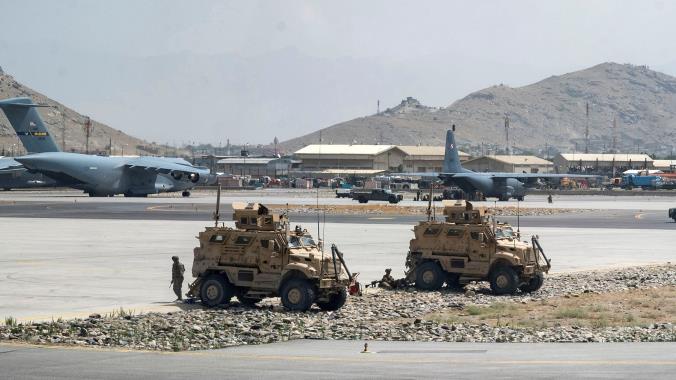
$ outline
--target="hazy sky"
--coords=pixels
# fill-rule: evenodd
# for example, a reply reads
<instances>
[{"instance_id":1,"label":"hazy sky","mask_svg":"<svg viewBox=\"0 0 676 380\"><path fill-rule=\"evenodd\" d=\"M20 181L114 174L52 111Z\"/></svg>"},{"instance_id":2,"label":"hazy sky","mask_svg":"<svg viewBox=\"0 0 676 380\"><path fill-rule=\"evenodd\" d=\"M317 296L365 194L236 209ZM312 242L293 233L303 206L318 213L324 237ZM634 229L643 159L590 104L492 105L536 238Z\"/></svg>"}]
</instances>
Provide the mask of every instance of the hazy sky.
<instances>
[{"instance_id":1,"label":"hazy sky","mask_svg":"<svg viewBox=\"0 0 676 380\"><path fill-rule=\"evenodd\" d=\"M342 121L374 113L379 98L383 107L392 106L409 95L429 106L446 106L469 93L497 83L519 86L607 61L648 65L653 68L676 76L676 1L336 1L72 1L0 0L0 66L21 82L85 114L131 134L162 143L203 142L270 143L276 135L281 141Z\"/></svg>"}]
</instances>

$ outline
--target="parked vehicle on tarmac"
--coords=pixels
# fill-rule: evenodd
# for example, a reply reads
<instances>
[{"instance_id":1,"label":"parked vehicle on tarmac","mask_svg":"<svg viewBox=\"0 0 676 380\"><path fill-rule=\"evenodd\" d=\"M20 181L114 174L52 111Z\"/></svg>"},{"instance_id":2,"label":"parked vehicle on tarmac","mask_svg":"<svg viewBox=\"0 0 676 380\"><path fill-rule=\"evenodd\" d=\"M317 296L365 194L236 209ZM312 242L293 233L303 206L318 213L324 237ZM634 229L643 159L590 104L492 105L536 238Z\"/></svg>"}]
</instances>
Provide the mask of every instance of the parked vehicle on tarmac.
<instances>
[{"instance_id":1,"label":"parked vehicle on tarmac","mask_svg":"<svg viewBox=\"0 0 676 380\"><path fill-rule=\"evenodd\" d=\"M675 223L676 221L676 208L670 208L668 211L668 216L674 220Z\"/></svg>"},{"instance_id":2,"label":"parked vehicle on tarmac","mask_svg":"<svg viewBox=\"0 0 676 380\"><path fill-rule=\"evenodd\" d=\"M213 307L230 302L234 296L243 304L253 305L265 298L279 296L284 307L292 311L306 311L315 303L321 310L337 310L343 306L347 297L347 288L353 284L355 276L350 273L341 253L335 245L331 245L331 253L323 253L322 241L316 242L308 231L299 226L290 230L287 215L271 213L267 207L258 203L233 203L235 228L218 225L218 210L215 215L216 226L207 228L198 235L200 245L194 249L192 274L196 279L190 286L188 296L200 299L204 306Z\"/></svg>"},{"instance_id":3,"label":"parked vehicle on tarmac","mask_svg":"<svg viewBox=\"0 0 676 380\"><path fill-rule=\"evenodd\" d=\"M370 201L386 201L390 203L395 204L403 200L403 195L394 193L388 189L372 189L368 190L353 190L352 194L352 198L360 203L367 203Z\"/></svg>"},{"instance_id":4,"label":"parked vehicle on tarmac","mask_svg":"<svg viewBox=\"0 0 676 380\"><path fill-rule=\"evenodd\" d=\"M545 256L537 236L533 236L530 242L520 240L520 236L507 224L490 223L488 211L483 207L475 208L470 202L459 200L457 201L444 201L444 209L445 221L428 220L420 222L414 229L415 237L411 240L406 262L408 281L413 282L418 289L427 290L439 290L445 282L450 288L459 287L472 281L489 281L493 294L513 294L519 289L523 292L535 292L544 284L544 274L551 269L550 260Z\"/></svg>"}]
</instances>

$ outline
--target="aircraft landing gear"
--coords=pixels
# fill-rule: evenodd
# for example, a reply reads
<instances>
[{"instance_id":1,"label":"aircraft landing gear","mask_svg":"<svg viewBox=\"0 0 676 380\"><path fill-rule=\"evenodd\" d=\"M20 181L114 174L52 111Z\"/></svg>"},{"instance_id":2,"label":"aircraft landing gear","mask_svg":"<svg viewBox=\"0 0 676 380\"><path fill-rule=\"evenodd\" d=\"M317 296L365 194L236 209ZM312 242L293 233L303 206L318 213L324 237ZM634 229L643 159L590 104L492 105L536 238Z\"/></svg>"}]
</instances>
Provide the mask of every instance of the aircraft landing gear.
<instances>
[{"instance_id":1,"label":"aircraft landing gear","mask_svg":"<svg viewBox=\"0 0 676 380\"><path fill-rule=\"evenodd\" d=\"M184 197L188 197L192 194L188 191L186 190L182 192L182 196Z\"/></svg>"}]
</instances>

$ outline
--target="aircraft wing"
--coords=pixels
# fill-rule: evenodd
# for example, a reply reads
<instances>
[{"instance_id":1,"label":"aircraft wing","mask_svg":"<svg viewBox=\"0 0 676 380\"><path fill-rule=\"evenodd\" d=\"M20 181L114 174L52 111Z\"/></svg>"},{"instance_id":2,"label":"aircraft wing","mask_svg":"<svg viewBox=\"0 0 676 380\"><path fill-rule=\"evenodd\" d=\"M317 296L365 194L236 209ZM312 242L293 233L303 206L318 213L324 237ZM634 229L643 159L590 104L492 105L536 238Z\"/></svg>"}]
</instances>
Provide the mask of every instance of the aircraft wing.
<instances>
[{"instance_id":1,"label":"aircraft wing","mask_svg":"<svg viewBox=\"0 0 676 380\"><path fill-rule=\"evenodd\" d=\"M181 172L191 174L193 173L198 174L203 174L199 169L191 165L180 164L174 161L160 158L150 157L140 157L129 160L124 166L129 169L136 169L148 171L152 171L158 173L168 174L174 172Z\"/></svg>"},{"instance_id":2,"label":"aircraft wing","mask_svg":"<svg viewBox=\"0 0 676 380\"><path fill-rule=\"evenodd\" d=\"M10 171L14 171L25 170L24 166L18 162L12 159L6 158L8 159L0 159L0 171L6 172Z\"/></svg>"},{"instance_id":3,"label":"aircraft wing","mask_svg":"<svg viewBox=\"0 0 676 380\"><path fill-rule=\"evenodd\" d=\"M488 177L497 178L502 178L527 179L549 179L572 178L598 178L601 176L595 175L567 174L539 173L472 173L468 175L473 175L480 174ZM469 174L467 173L447 173L455 177Z\"/></svg>"}]
</instances>

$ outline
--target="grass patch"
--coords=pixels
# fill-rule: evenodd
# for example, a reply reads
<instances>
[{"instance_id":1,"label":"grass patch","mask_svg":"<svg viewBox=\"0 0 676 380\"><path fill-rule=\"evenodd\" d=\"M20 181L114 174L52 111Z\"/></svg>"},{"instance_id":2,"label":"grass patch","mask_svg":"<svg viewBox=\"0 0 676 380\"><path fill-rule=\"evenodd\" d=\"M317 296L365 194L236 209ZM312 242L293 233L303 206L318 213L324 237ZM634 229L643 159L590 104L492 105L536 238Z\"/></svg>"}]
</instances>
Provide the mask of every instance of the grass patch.
<instances>
[{"instance_id":1,"label":"grass patch","mask_svg":"<svg viewBox=\"0 0 676 380\"><path fill-rule=\"evenodd\" d=\"M451 308L428 315L426 318L444 323L456 323L479 324L484 323L495 326L514 326L542 328L560 326L583 326L599 328L621 326L645 326L655 323L676 323L676 285L651 289L634 289L621 292L597 294L593 293L583 293L573 297L556 297L545 300L523 304L515 302L496 302L487 306L469 305L460 310Z\"/></svg>"},{"instance_id":2,"label":"grass patch","mask_svg":"<svg viewBox=\"0 0 676 380\"><path fill-rule=\"evenodd\" d=\"M15 317L9 316L10 317L5 317L4 322L5 325L11 327L13 327L17 325L17 321Z\"/></svg>"}]
</instances>

